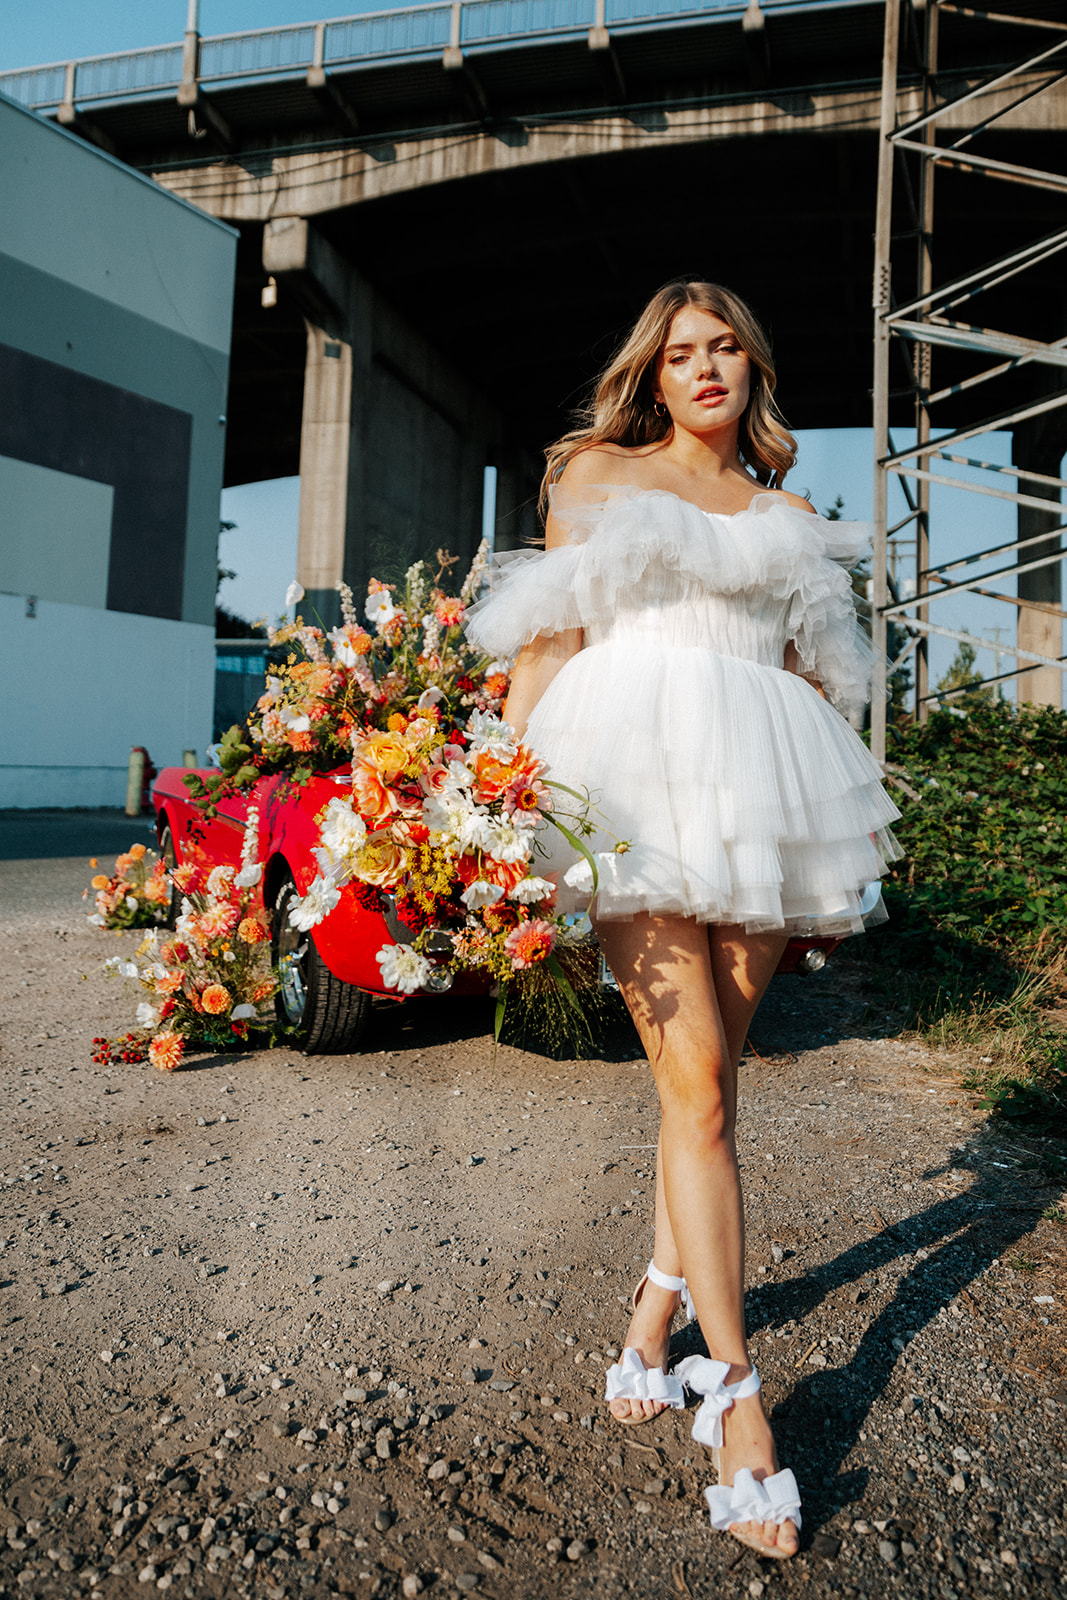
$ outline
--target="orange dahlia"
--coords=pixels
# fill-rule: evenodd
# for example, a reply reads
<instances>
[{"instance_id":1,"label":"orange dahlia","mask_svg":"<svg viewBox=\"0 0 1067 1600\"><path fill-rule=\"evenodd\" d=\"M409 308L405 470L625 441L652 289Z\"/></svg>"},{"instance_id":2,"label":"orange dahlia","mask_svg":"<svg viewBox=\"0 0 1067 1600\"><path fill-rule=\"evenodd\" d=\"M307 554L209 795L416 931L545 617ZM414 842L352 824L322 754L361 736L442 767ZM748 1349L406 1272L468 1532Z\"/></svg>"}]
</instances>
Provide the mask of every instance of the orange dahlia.
<instances>
[{"instance_id":1,"label":"orange dahlia","mask_svg":"<svg viewBox=\"0 0 1067 1600\"><path fill-rule=\"evenodd\" d=\"M239 925L237 931L238 938L247 944L253 945L265 942L267 934L261 922L253 916L242 920Z\"/></svg>"},{"instance_id":2,"label":"orange dahlia","mask_svg":"<svg viewBox=\"0 0 1067 1600\"><path fill-rule=\"evenodd\" d=\"M534 920L522 924L506 937L504 944L505 951L511 957L513 969L518 970L529 967L543 960L550 952L555 941L555 927L545 920Z\"/></svg>"},{"instance_id":3,"label":"orange dahlia","mask_svg":"<svg viewBox=\"0 0 1067 1600\"><path fill-rule=\"evenodd\" d=\"M229 1009L231 1002L231 997L228 990L222 984L214 983L208 985L202 992L200 997L204 1011L212 1015L218 1015Z\"/></svg>"},{"instance_id":4,"label":"orange dahlia","mask_svg":"<svg viewBox=\"0 0 1067 1600\"><path fill-rule=\"evenodd\" d=\"M179 1066L184 1050L184 1040L181 1034L174 1032L164 1032L152 1037L148 1047L149 1061L161 1071L173 1071Z\"/></svg>"}]
</instances>

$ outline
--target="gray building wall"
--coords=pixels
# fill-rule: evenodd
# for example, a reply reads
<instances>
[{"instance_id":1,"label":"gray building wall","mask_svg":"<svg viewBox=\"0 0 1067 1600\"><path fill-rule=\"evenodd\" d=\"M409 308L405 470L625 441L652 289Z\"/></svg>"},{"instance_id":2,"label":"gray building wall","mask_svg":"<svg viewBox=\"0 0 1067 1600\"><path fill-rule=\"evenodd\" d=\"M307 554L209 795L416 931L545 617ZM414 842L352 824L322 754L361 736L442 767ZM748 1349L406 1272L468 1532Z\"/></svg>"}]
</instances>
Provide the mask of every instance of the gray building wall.
<instances>
[{"instance_id":1,"label":"gray building wall","mask_svg":"<svg viewBox=\"0 0 1067 1600\"><path fill-rule=\"evenodd\" d=\"M0 670L21 692L5 696L5 737L0 750L0 804L120 804L128 747L144 743L157 763L180 760L183 747L204 748L211 734L217 546L236 234L79 139L0 97ZM74 690L80 715L65 719L63 739L45 725L48 706L70 705ZM78 659L51 655L57 637L78 643Z\"/></svg>"}]
</instances>

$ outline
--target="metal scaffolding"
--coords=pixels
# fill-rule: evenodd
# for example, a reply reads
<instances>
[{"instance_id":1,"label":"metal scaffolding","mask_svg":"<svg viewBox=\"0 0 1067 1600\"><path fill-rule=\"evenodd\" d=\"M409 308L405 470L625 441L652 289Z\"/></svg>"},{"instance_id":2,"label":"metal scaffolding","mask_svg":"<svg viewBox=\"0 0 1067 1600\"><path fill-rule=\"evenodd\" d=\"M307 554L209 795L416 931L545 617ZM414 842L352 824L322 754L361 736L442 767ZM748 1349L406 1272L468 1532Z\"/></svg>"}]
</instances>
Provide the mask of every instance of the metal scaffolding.
<instances>
[{"instance_id":1,"label":"metal scaffolding","mask_svg":"<svg viewBox=\"0 0 1067 1600\"><path fill-rule=\"evenodd\" d=\"M1067 72L1067 22L984 10L943 0L886 0L874 274L874 557L872 575L872 632L880 666L872 707L872 750L880 761L886 757L887 672L910 658L914 670L914 713L921 721L940 696L929 689L928 640L934 634L994 653L994 669L984 683L1019 682L1019 697L1060 706L1066 659L1062 654L1063 487L1059 461L1067 442L1067 336L1044 341L959 320L959 307L1013 279L1024 292L1012 305L1026 307L1026 274L1067 249L1067 207L1060 228L938 282L935 270L935 171L962 173L994 194L1002 182L1067 196L1067 176L991 156L973 148L1010 127L1010 112L1061 82ZM1018 520L1015 538L944 562L932 557L931 488L1014 503ZM1008 66L997 65L981 82L938 73L941 20L947 14L963 23L1003 24L1009 57L1027 37L1035 47ZM999 600L1017 609L1016 645L951 628L930 621L933 601L965 592ZM1004 428L1014 433L1011 466L960 451L963 444ZM966 421L975 389L1000 379L1001 409L977 421ZM898 448L890 428L891 406L899 417L902 402L913 415L914 443ZM934 351L955 356L954 381L933 388ZM887 670L886 652L890 621L906 640ZM889 524L891 480L903 490L904 515ZM997 214L992 203L988 215L993 227L976 230L976 241L994 237ZM914 580L906 586L899 575L913 548ZM1018 593L999 593L998 581L1016 579ZM1000 656L1015 657L1015 670L1000 673ZM960 352L978 358L971 372L959 363ZM955 465L975 474L973 480L945 470Z\"/></svg>"}]
</instances>

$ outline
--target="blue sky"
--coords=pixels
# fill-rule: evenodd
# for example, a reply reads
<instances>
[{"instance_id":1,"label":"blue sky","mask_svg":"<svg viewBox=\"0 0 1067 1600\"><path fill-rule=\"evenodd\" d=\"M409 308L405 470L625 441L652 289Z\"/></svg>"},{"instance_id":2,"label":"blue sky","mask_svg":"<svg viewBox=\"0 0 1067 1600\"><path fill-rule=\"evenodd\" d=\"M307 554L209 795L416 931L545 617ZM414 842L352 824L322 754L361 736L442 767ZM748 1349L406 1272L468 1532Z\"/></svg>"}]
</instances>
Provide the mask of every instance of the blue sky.
<instances>
[{"instance_id":1,"label":"blue sky","mask_svg":"<svg viewBox=\"0 0 1067 1600\"><path fill-rule=\"evenodd\" d=\"M179 40L184 30L188 0L32 0L22 5L0 0L4 12L0 36L0 71ZM277 615L284 603L284 591L295 569L299 479L290 479L227 490L223 495L222 515L239 526L222 537L219 559L239 575L223 587L222 598L229 607L245 616ZM847 517L868 518L872 500L871 436L867 429L801 432L800 460L789 486L807 491L820 511L841 495ZM395 8L386 2L311 0L200 0L200 33L216 34ZM1003 502L934 489L934 555L945 560L1013 536L1014 511ZM1015 609L987 599L947 600L934 609L933 620L990 637L999 626L1002 639L1013 637ZM1000 461L1010 460L1009 440L1005 434L965 446L962 452ZM956 647L949 641L933 640L931 650L934 678L944 670ZM890 521L903 514L903 500L895 489ZM992 670L992 654L979 659L984 671ZM949 475L964 476L967 469L948 468Z\"/></svg>"},{"instance_id":2,"label":"blue sky","mask_svg":"<svg viewBox=\"0 0 1067 1600\"><path fill-rule=\"evenodd\" d=\"M46 64L56 61L175 42L184 35L188 0L31 0L18 6L14 0L2 0L3 17L0 26L0 71ZM351 0L331 4L329 0L200 0L200 32L205 35L233 32L397 8L384 0L367 3Z\"/></svg>"}]
</instances>

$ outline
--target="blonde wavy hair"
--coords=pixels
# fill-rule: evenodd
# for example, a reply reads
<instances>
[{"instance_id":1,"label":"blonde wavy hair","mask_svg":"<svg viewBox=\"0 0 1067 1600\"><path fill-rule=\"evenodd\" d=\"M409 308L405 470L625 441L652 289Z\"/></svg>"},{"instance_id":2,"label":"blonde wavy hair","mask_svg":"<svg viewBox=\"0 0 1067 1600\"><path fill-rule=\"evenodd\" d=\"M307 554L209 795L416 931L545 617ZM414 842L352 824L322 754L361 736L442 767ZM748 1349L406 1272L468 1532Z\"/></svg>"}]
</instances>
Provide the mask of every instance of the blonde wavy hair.
<instances>
[{"instance_id":1,"label":"blonde wavy hair","mask_svg":"<svg viewBox=\"0 0 1067 1600\"><path fill-rule=\"evenodd\" d=\"M726 287L706 282L681 279L667 283L654 295L597 382L590 401L578 415L578 425L548 448L539 502L543 515L547 510L549 489L573 457L590 446L608 442L633 449L668 441L674 427L670 417L656 414L654 396L657 358L664 347L672 321L680 310L691 306L714 314L729 326L751 363L751 395L739 426L738 449L741 460L763 485L779 489L796 459L796 444L773 398L776 376L768 338L746 303Z\"/></svg>"}]
</instances>

